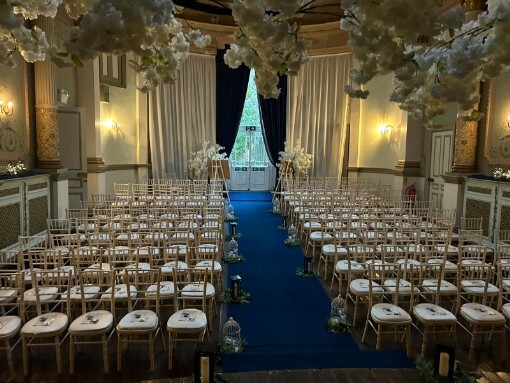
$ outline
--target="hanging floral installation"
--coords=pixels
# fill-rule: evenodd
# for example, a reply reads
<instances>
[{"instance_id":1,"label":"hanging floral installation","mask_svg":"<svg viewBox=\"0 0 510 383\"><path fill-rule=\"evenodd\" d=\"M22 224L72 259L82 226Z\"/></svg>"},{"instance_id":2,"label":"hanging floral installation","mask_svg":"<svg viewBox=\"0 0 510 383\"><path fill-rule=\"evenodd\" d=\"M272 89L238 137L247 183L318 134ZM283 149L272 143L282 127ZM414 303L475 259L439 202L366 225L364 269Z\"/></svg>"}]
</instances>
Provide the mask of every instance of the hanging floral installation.
<instances>
[{"instance_id":1,"label":"hanging floral installation","mask_svg":"<svg viewBox=\"0 0 510 383\"><path fill-rule=\"evenodd\" d=\"M297 175L306 175L308 170L312 165L312 155L305 152L305 149L301 145L301 140L298 139L295 146L291 147L289 142L285 141L284 144L284 151L279 152L279 164L277 165L279 168L284 161L291 161L294 172Z\"/></svg>"},{"instance_id":2,"label":"hanging floral installation","mask_svg":"<svg viewBox=\"0 0 510 383\"><path fill-rule=\"evenodd\" d=\"M444 11L446 0L341 0L345 14L341 21L341 28L349 32L349 45L360 65L351 71L351 78L357 88L346 86L345 90L353 97L366 98L370 92L361 88L376 76L390 73L394 74L394 87L389 100L396 102L414 118L423 118L427 128L438 128L432 117L445 113L446 103L456 102L465 120L478 120L481 116L477 109L479 101L478 87L480 82L496 77L510 64L510 2L506 0L488 0L488 10L480 14L476 20L465 22L465 12L461 5L456 5Z\"/></svg>"},{"instance_id":3,"label":"hanging floral installation","mask_svg":"<svg viewBox=\"0 0 510 383\"><path fill-rule=\"evenodd\" d=\"M208 160L212 159L216 160L220 160L227 159L227 153L219 153L225 148L217 144L211 144L207 141L205 141L202 146L202 148L191 154L191 158L188 162L188 173L193 175L198 179L202 178L207 173L208 165Z\"/></svg>"},{"instance_id":4,"label":"hanging floral installation","mask_svg":"<svg viewBox=\"0 0 510 383\"><path fill-rule=\"evenodd\" d=\"M188 56L191 43L200 48L207 46L211 40L210 36L201 34L199 30L190 29L186 34L181 23L175 16L183 9L169 0L45 0L2 0L0 4L0 64L11 67L15 65L13 54L18 50L27 62L43 61L48 54L57 65L83 65L84 61L90 60L102 53L118 54L132 52L138 57L132 64L136 71L141 73L143 80L139 90L147 92L161 83L173 83L183 62ZM45 32L36 26L27 27L26 20L33 20L40 16L54 18L59 7L64 7L68 15L77 22L71 30L69 38L63 45L64 49L58 49L54 46L49 46Z\"/></svg>"}]
</instances>

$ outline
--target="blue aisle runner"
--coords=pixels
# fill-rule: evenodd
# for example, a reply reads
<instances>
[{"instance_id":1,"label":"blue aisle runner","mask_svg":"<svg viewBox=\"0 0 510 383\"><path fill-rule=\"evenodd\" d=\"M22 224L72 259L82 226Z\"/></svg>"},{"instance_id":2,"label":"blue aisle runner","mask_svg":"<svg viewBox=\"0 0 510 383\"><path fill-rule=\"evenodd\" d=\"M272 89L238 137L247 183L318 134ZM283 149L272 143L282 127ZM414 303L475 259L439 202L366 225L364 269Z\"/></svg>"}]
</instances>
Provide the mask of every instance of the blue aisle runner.
<instances>
[{"instance_id":1,"label":"blue aisle runner","mask_svg":"<svg viewBox=\"0 0 510 383\"><path fill-rule=\"evenodd\" d=\"M244 256L245 262L228 265L228 276L239 274L242 278L242 289L251 293L251 303L246 305L229 304L226 313L240 323L242 337L246 339L247 345L243 353L225 355L223 361L223 372L237 372L267 370L325 368L373 368L377 367L400 368L410 368L415 367L402 350L372 351L361 351L354 338L349 335L339 335L328 332L325 327L330 308L330 299L319 280L312 278L301 278L296 275L296 269L303 265L303 254L300 247L288 247L283 243L287 235L286 231L276 229L282 222L281 216L269 212L272 207L270 193L240 193L232 198L236 216L239 217L238 230L243 236L238 240L240 253Z\"/></svg>"}]
</instances>

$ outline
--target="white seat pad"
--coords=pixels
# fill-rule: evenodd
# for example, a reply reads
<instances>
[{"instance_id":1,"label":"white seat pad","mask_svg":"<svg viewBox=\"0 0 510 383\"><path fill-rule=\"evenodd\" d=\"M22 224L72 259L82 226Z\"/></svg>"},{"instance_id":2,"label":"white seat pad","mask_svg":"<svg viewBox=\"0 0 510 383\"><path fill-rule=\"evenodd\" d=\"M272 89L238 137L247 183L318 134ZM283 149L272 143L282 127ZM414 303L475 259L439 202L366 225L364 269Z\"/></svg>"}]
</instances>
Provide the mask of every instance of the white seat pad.
<instances>
[{"instance_id":1,"label":"white seat pad","mask_svg":"<svg viewBox=\"0 0 510 383\"><path fill-rule=\"evenodd\" d=\"M188 238L190 240L194 240L194 235L193 233L183 232L179 232L174 234L173 234L171 238L174 239L184 239Z\"/></svg>"},{"instance_id":2,"label":"white seat pad","mask_svg":"<svg viewBox=\"0 0 510 383\"><path fill-rule=\"evenodd\" d=\"M107 331L112 327L113 323L113 315L111 312L104 310L95 310L82 315L75 319L71 324L68 330L70 334L77 335L84 332L88 333L93 332L97 332L101 333Z\"/></svg>"},{"instance_id":3,"label":"white seat pad","mask_svg":"<svg viewBox=\"0 0 510 383\"><path fill-rule=\"evenodd\" d=\"M137 254L141 256L147 256L151 255L154 256L158 256L159 254L159 248L155 247L149 247L145 246L143 247L139 247L137 250Z\"/></svg>"},{"instance_id":4,"label":"white seat pad","mask_svg":"<svg viewBox=\"0 0 510 383\"><path fill-rule=\"evenodd\" d=\"M39 297L40 301L46 301L53 300L57 297L58 291L58 287L49 286L47 287L39 287ZM36 292L35 288L34 288L27 290L24 294L24 298L25 302L35 302L37 297L36 296Z\"/></svg>"},{"instance_id":5,"label":"white seat pad","mask_svg":"<svg viewBox=\"0 0 510 383\"><path fill-rule=\"evenodd\" d=\"M170 262L166 263L161 267L161 273L166 274L171 274L172 272L176 267L175 268L176 264L175 260ZM188 269L188 265L185 262L179 261L177 263L177 269L181 269L185 270Z\"/></svg>"},{"instance_id":6,"label":"white seat pad","mask_svg":"<svg viewBox=\"0 0 510 383\"><path fill-rule=\"evenodd\" d=\"M195 269L210 269L213 262L213 261L209 260L199 261L195 266ZM213 269L215 271L221 271L222 269L221 263L214 261L214 266Z\"/></svg>"},{"instance_id":7,"label":"white seat pad","mask_svg":"<svg viewBox=\"0 0 510 383\"><path fill-rule=\"evenodd\" d=\"M22 335L31 336L57 334L65 330L68 324L68 318L66 314L60 313L49 313L38 316L34 318L29 321L22 327L21 332Z\"/></svg>"},{"instance_id":8,"label":"white seat pad","mask_svg":"<svg viewBox=\"0 0 510 383\"><path fill-rule=\"evenodd\" d=\"M114 299L127 299L127 285L125 284L114 285ZM137 295L137 290L135 286L130 285L130 292L131 298L135 298ZM108 288L101 296L102 299L109 299L111 294L111 288Z\"/></svg>"},{"instance_id":9,"label":"white seat pad","mask_svg":"<svg viewBox=\"0 0 510 383\"><path fill-rule=\"evenodd\" d=\"M106 263L96 263L86 268L89 270L99 270L109 271L110 269L110 264Z\"/></svg>"},{"instance_id":10,"label":"white seat pad","mask_svg":"<svg viewBox=\"0 0 510 383\"><path fill-rule=\"evenodd\" d=\"M174 293L174 283L170 281L160 281L160 297L168 298L168 296L172 296ZM152 284L154 285L150 285L147 289L146 295L150 297L153 296L155 297L156 295L157 284Z\"/></svg>"},{"instance_id":11,"label":"white seat pad","mask_svg":"<svg viewBox=\"0 0 510 383\"><path fill-rule=\"evenodd\" d=\"M1 340L5 339L9 339L18 333L21 327L22 322L20 317L11 315L6 316L0 316L0 338Z\"/></svg>"},{"instance_id":12,"label":"white seat pad","mask_svg":"<svg viewBox=\"0 0 510 383\"><path fill-rule=\"evenodd\" d=\"M159 322L158 317L153 311L149 310L135 310L125 315L123 318L122 318L117 326L117 331L130 330L152 330L157 327Z\"/></svg>"},{"instance_id":13,"label":"white seat pad","mask_svg":"<svg viewBox=\"0 0 510 383\"><path fill-rule=\"evenodd\" d=\"M312 232L310 235L310 240L331 240L333 239L332 235L328 233L318 232Z\"/></svg>"},{"instance_id":14,"label":"white seat pad","mask_svg":"<svg viewBox=\"0 0 510 383\"><path fill-rule=\"evenodd\" d=\"M369 293L369 281L366 279L356 279L352 281L351 280L350 288L351 292L352 292L357 295L361 295L365 294L365 295ZM372 291L376 293L383 293L384 289L377 283L376 282L372 282Z\"/></svg>"},{"instance_id":15,"label":"white seat pad","mask_svg":"<svg viewBox=\"0 0 510 383\"><path fill-rule=\"evenodd\" d=\"M171 255L184 254L188 251L188 247L185 245L179 244L181 245L172 245L165 249L165 251L167 255Z\"/></svg>"},{"instance_id":16,"label":"white seat pad","mask_svg":"<svg viewBox=\"0 0 510 383\"><path fill-rule=\"evenodd\" d=\"M340 273L344 273L349 271L349 262L346 260L341 260L336 263L335 267L335 271ZM364 272L365 269L363 265L355 261L351 261L350 264L350 271L354 273L359 273Z\"/></svg>"},{"instance_id":17,"label":"white seat pad","mask_svg":"<svg viewBox=\"0 0 510 383\"><path fill-rule=\"evenodd\" d=\"M13 300L17 297L17 293L18 294L16 289L6 288L1 288L0 291L0 302L9 302Z\"/></svg>"},{"instance_id":18,"label":"white seat pad","mask_svg":"<svg viewBox=\"0 0 510 383\"><path fill-rule=\"evenodd\" d=\"M84 299L92 299L97 297L100 291L100 287L98 286L91 285L87 285L85 286L84 287ZM70 299L73 300L80 300L81 298L81 290L80 286L75 286L71 288L70 295ZM64 300L67 294L67 290L66 292L61 295Z\"/></svg>"},{"instance_id":19,"label":"white seat pad","mask_svg":"<svg viewBox=\"0 0 510 383\"><path fill-rule=\"evenodd\" d=\"M373 320L377 322L406 323L410 323L412 320L410 315L403 309L398 306L392 304L384 303L381 303L373 305L370 312Z\"/></svg>"},{"instance_id":20,"label":"white seat pad","mask_svg":"<svg viewBox=\"0 0 510 383\"><path fill-rule=\"evenodd\" d=\"M345 248L341 246L335 246L335 244L327 244L322 247L322 253L326 255L332 255L336 253L338 254L342 254L343 255L348 253L348 250ZM335 250L336 247L336 252Z\"/></svg>"},{"instance_id":21,"label":"white seat pad","mask_svg":"<svg viewBox=\"0 0 510 383\"><path fill-rule=\"evenodd\" d=\"M205 330L207 323L207 319L206 315L203 311L196 309L183 309L185 310L180 310L171 315L167 322L167 329L169 332L174 331L187 331L192 332Z\"/></svg>"},{"instance_id":22,"label":"white seat pad","mask_svg":"<svg viewBox=\"0 0 510 383\"><path fill-rule=\"evenodd\" d=\"M475 303L467 303L462 305L460 309L460 314L469 321L474 322L492 324L505 324L505 318L502 314L491 308L487 306L481 304Z\"/></svg>"},{"instance_id":23,"label":"white seat pad","mask_svg":"<svg viewBox=\"0 0 510 383\"><path fill-rule=\"evenodd\" d=\"M303 225L304 228L309 229L319 229L321 228L321 224L318 222L312 221L308 221L310 222L305 222Z\"/></svg>"},{"instance_id":24,"label":"white seat pad","mask_svg":"<svg viewBox=\"0 0 510 383\"><path fill-rule=\"evenodd\" d=\"M410 294L412 290L411 289L411 284L409 281L405 280L401 280L399 281L398 282L399 286L398 287L399 294ZM388 279L384 280L383 285L386 290L390 292L396 292L397 290L397 280L395 279ZM413 290L417 295L419 293L419 289L415 286Z\"/></svg>"},{"instance_id":25,"label":"white seat pad","mask_svg":"<svg viewBox=\"0 0 510 383\"><path fill-rule=\"evenodd\" d=\"M201 297L203 294L203 284L201 283L192 283L184 286L181 291L181 296L184 297ZM215 290L214 286L210 283L208 281L206 288L206 297L210 297L215 295Z\"/></svg>"},{"instance_id":26,"label":"white seat pad","mask_svg":"<svg viewBox=\"0 0 510 383\"><path fill-rule=\"evenodd\" d=\"M458 270L458 266L454 263L448 260L446 260L444 264L444 270L448 272L455 272ZM439 258L432 258L427 261L428 264L436 265L440 265L443 263L443 259Z\"/></svg>"},{"instance_id":27,"label":"white seat pad","mask_svg":"<svg viewBox=\"0 0 510 383\"><path fill-rule=\"evenodd\" d=\"M413 313L420 321L425 323L430 322L430 324L453 324L457 322L455 315L449 311L437 305L429 303L421 303L413 306Z\"/></svg>"},{"instance_id":28,"label":"white seat pad","mask_svg":"<svg viewBox=\"0 0 510 383\"><path fill-rule=\"evenodd\" d=\"M507 303L503 305L501 309L502 314L508 319L510 320L510 303Z\"/></svg>"},{"instance_id":29,"label":"white seat pad","mask_svg":"<svg viewBox=\"0 0 510 383\"><path fill-rule=\"evenodd\" d=\"M462 280L461 283L462 290L463 290L471 294L483 294L485 289L485 281L481 280ZM493 284L489 283L487 287L487 293L492 295L499 293L499 288Z\"/></svg>"},{"instance_id":30,"label":"white seat pad","mask_svg":"<svg viewBox=\"0 0 510 383\"><path fill-rule=\"evenodd\" d=\"M442 279L440 287L439 288L439 293L442 294L453 294L457 293L457 286L456 286L450 282L443 280ZM422 282L422 287L425 292L436 293L438 288L438 280L434 279L427 279Z\"/></svg>"}]
</instances>

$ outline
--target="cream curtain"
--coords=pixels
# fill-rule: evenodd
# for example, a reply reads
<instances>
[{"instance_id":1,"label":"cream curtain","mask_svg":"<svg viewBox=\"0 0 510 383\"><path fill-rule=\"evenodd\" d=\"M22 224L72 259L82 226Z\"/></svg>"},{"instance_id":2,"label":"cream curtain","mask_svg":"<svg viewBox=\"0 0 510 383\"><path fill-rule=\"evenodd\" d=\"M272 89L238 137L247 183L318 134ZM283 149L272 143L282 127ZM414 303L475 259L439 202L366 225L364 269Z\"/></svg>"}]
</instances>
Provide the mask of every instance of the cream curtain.
<instances>
[{"instance_id":1,"label":"cream curtain","mask_svg":"<svg viewBox=\"0 0 510 383\"><path fill-rule=\"evenodd\" d=\"M149 133L153 174L153 178L161 178L167 173L176 173L178 177L184 177L191 154L202 146L203 141L216 142L215 124L216 118L216 86L215 57L195 54L190 54L180 71L177 81L172 85L161 85L149 94Z\"/></svg>"},{"instance_id":2,"label":"cream curtain","mask_svg":"<svg viewBox=\"0 0 510 383\"><path fill-rule=\"evenodd\" d=\"M349 83L349 73L352 66L352 54L342 54L329 56L312 57L310 62L303 66L297 76L289 76L287 112L287 140L293 147L300 138L302 145L313 157L312 167L308 174L314 176L326 176L337 177L341 176L347 132L348 97L343 90L344 84Z\"/></svg>"}]
</instances>

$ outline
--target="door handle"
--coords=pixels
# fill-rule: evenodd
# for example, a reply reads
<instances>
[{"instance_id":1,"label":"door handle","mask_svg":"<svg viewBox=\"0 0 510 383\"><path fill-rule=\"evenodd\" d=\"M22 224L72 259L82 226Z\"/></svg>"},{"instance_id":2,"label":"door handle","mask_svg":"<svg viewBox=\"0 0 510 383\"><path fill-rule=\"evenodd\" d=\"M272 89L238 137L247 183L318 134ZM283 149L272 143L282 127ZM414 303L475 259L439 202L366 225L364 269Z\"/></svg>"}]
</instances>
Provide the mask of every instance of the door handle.
<instances>
[{"instance_id":1,"label":"door handle","mask_svg":"<svg viewBox=\"0 0 510 383\"><path fill-rule=\"evenodd\" d=\"M429 176L428 181L429 182L434 182L434 178L430 178Z\"/></svg>"}]
</instances>

